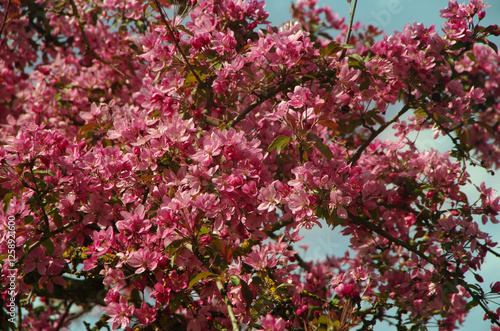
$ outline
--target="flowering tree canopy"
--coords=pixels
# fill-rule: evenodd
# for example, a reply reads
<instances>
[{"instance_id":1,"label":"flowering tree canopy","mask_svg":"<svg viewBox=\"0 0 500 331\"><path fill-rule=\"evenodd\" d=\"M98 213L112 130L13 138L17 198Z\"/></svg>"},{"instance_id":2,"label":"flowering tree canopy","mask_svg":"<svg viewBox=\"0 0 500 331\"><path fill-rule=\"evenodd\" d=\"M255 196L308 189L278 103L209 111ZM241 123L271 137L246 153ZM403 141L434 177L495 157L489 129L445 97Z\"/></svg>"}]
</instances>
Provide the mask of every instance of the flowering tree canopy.
<instances>
[{"instance_id":1,"label":"flowering tree canopy","mask_svg":"<svg viewBox=\"0 0 500 331\"><path fill-rule=\"evenodd\" d=\"M0 59L0 166L2 295L3 308L0 320L3 329L64 330L74 328L74 319L100 306L102 319L85 323L88 330L127 328L131 330L326 330L369 329L382 320L397 326L397 330L456 329L471 308L482 310L497 331L500 312L492 301L500 292L500 282L482 285L481 266L487 256L500 257L490 235L480 230L479 223L497 223L500 199L485 183L473 182L468 173L471 165L493 171L500 167L500 55L488 36L500 36L500 27L480 25L487 6L480 0L461 5L452 0L442 12L443 30L414 23L388 37L376 28L339 17L328 7L320 8L315 0L301 0L292 6L293 21L278 28L269 24L263 1L221 0L1 0ZM306 232L323 224L325 232L336 228L350 238L350 251L315 262L304 261L296 249ZM447 153L417 147L418 133L426 131L449 140L452 147ZM475 202L464 191L465 185L477 188L479 199ZM396 132L393 140L384 140L381 135L391 128Z\"/></svg>"}]
</instances>

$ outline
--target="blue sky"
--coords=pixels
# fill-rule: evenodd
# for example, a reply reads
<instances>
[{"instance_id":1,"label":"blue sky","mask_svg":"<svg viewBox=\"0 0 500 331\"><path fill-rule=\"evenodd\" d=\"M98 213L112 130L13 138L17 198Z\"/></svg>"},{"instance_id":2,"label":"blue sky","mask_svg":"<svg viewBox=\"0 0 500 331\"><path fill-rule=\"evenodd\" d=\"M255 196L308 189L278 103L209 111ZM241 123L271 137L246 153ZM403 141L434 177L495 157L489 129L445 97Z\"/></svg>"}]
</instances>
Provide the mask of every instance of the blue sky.
<instances>
[{"instance_id":1,"label":"blue sky","mask_svg":"<svg viewBox=\"0 0 500 331\"><path fill-rule=\"evenodd\" d=\"M359 20L362 24L372 24L377 26L389 35L395 31L401 31L405 24L416 22L429 26L434 24L437 31L441 31L443 21L440 17L439 10L447 7L448 1L426 0L422 1L402 0L384 0L366 1L359 0L355 15L355 21ZM341 236L337 231L332 231L325 226L321 229L317 227L310 231L302 233L307 237L300 243L311 246L303 255L307 260L321 259L326 255L338 254L342 255L349 244L349 239ZM270 14L269 20L272 25L278 25L290 19L290 0L275 0L266 2L266 9ZM459 330L490 330L490 323L483 321L483 311L476 307L470 313L465 323ZM498 259L491 258L486 261L481 273L484 279L483 288L487 289L490 283L499 280L498 274L500 270L500 264ZM478 185L483 181L500 192L500 175L490 176L483 169L471 169L471 179ZM500 1L496 0L485 1L492 7L487 9L485 19L481 22L484 27L490 24L500 24ZM443 152L450 146L445 137L434 141L431 136L420 135L419 142L423 148L433 148ZM324 6L329 5L338 14L348 17L349 13L349 6L346 0L320 0L319 5ZM500 241L500 225L488 224L483 230L493 235L496 242ZM384 324L380 324L375 327L375 331L385 330L390 331L397 329ZM470 196L478 196L474 188L470 187L465 189ZM383 138L389 138L393 135L389 131ZM495 38L494 42L500 46L500 38Z\"/></svg>"}]
</instances>

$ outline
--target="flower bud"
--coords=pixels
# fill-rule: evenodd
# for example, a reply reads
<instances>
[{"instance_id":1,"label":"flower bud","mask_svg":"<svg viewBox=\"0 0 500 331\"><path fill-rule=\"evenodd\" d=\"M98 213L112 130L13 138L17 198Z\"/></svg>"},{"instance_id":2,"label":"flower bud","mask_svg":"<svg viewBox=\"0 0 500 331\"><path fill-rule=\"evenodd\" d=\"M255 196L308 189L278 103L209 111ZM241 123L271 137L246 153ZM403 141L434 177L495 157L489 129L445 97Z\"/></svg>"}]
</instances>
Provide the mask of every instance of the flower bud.
<instances>
[{"instance_id":1,"label":"flower bud","mask_svg":"<svg viewBox=\"0 0 500 331\"><path fill-rule=\"evenodd\" d=\"M500 281L493 284L493 282L490 286L492 292L495 293L500 293Z\"/></svg>"}]
</instances>

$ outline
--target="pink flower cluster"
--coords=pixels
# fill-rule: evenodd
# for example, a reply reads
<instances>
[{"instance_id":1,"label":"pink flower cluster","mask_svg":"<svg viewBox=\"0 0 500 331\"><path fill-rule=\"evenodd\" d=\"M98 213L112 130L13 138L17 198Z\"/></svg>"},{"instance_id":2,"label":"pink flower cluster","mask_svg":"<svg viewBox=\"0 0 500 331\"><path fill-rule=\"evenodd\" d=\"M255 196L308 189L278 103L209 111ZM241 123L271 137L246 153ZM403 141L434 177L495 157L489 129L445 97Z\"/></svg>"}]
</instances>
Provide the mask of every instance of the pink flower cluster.
<instances>
[{"instance_id":1,"label":"pink flower cluster","mask_svg":"<svg viewBox=\"0 0 500 331\"><path fill-rule=\"evenodd\" d=\"M316 0L299 1L291 7L295 21L276 28L268 23L263 1L217 0L190 1L40 0L33 5L11 0L8 13L1 5L6 22L0 40L0 229L0 255L7 256L14 251L18 261L2 260L2 298L7 302L9 283L7 269L17 268L18 300L28 312L19 323L40 330L69 328L77 304L84 313L100 304L112 328L185 327L191 330L237 329L242 325L261 330L291 330L333 328L338 325L366 328L393 316L386 311L394 307L400 328L437 320L441 330L455 330L472 307L479 304L494 325L500 312L490 307L500 291L499 281L492 284L489 293L465 279L471 274L481 283L480 270L487 256L498 256L491 236L481 230L480 223L498 223L500 197L484 183L475 186L480 198L474 203L464 187L472 182L467 165L500 168L500 77L498 52L487 37L500 34L498 26L480 27L487 6L477 0L461 6L452 0L441 13L446 20L442 33L421 24L406 25L402 31L376 40L377 28L354 24L350 47L344 44L349 26L328 7L319 8ZM295 247L309 229L326 224L323 231L336 226L351 240L347 253L317 261L304 261ZM453 147L448 153L417 149L414 137L426 129L449 138ZM390 127L396 131L394 140L381 140L380 134ZM402 108L394 118L387 116L396 105ZM361 300L371 308L361 310ZM405 121L401 116L413 112Z\"/></svg>"}]
</instances>

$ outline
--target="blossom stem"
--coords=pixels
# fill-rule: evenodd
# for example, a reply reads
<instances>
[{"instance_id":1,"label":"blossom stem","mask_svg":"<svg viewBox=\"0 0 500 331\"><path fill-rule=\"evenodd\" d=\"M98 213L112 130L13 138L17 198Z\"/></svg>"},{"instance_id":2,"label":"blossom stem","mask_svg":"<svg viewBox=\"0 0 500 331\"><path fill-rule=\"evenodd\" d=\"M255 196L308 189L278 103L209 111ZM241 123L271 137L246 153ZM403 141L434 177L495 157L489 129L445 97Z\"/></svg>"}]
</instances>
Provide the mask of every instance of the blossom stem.
<instances>
[{"instance_id":1,"label":"blossom stem","mask_svg":"<svg viewBox=\"0 0 500 331\"><path fill-rule=\"evenodd\" d=\"M37 247L41 245L44 241L54 236L55 235L64 231L71 227L80 223L83 221L83 217L81 220L71 223L66 224L66 225L48 233L44 234L39 240L29 247L27 251L21 256L17 262L18 265L21 265L25 257L32 251Z\"/></svg>"},{"instance_id":2,"label":"blossom stem","mask_svg":"<svg viewBox=\"0 0 500 331\"><path fill-rule=\"evenodd\" d=\"M375 225L365 220L360 217L356 217L351 214L350 217L355 223L360 224L365 226L369 229L385 238L390 242L405 248L409 251L417 255L428 263L433 264L431 258L426 256L418 250L409 244L392 236L391 235ZM461 279L458 278L460 285L465 288L468 293L474 298L489 317L491 312L489 309L482 301L482 297L478 296L474 291L472 291L467 283ZM453 276L446 270L441 270L444 274L452 279L457 279ZM500 326L499 322L490 318L492 322Z\"/></svg>"},{"instance_id":3,"label":"blossom stem","mask_svg":"<svg viewBox=\"0 0 500 331\"><path fill-rule=\"evenodd\" d=\"M500 253L499 253L488 247L486 247L487 251L488 251L494 255L498 257L500 257ZM484 246L486 246L485 244Z\"/></svg>"},{"instance_id":4,"label":"blossom stem","mask_svg":"<svg viewBox=\"0 0 500 331\"><path fill-rule=\"evenodd\" d=\"M165 25L168 30L177 49L178 50L189 69L193 74L195 78L198 82L199 84L203 84L202 80L191 65L189 61L181 48L172 28L168 22L158 1L159 0L155 0L155 4Z\"/></svg>"},{"instance_id":5,"label":"blossom stem","mask_svg":"<svg viewBox=\"0 0 500 331\"><path fill-rule=\"evenodd\" d=\"M44 219L45 226L45 230L46 232L50 231L50 228L49 219L45 209L45 206L43 202L42 193L39 188L37 184L36 179L34 172L33 165L31 162L29 166L32 179L33 177L34 190L39 200L43 215L42 216L43 221ZM30 185L29 188L33 189Z\"/></svg>"},{"instance_id":6,"label":"blossom stem","mask_svg":"<svg viewBox=\"0 0 500 331\"><path fill-rule=\"evenodd\" d=\"M3 18L2 24L0 28L0 38L2 34L7 21L8 13L10 8L11 0L8 0L4 17Z\"/></svg>"},{"instance_id":7,"label":"blossom stem","mask_svg":"<svg viewBox=\"0 0 500 331\"><path fill-rule=\"evenodd\" d=\"M77 18L77 20L81 35L82 35L82 39L84 43L85 52L91 55L97 60L104 64L109 66L110 67L119 74L125 78L130 79L131 77L126 74L107 61L105 60L100 56L90 47L90 43L87 37L83 26L82 21L75 3L74 0L69 0L70 3L73 11L73 15Z\"/></svg>"},{"instance_id":8,"label":"blossom stem","mask_svg":"<svg viewBox=\"0 0 500 331\"><path fill-rule=\"evenodd\" d=\"M290 88L294 87L311 80L323 77L330 77L331 74L337 72L334 70L329 70L325 72L320 72L318 76L305 76L299 79L295 79L276 88L267 93L260 96L259 99L254 102L242 111L233 121L228 124L227 129L233 127L249 114L255 108L271 98L275 96L279 93L284 91Z\"/></svg>"},{"instance_id":9,"label":"blossom stem","mask_svg":"<svg viewBox=\"0 0 500 331\"><path fill-rule=\"evenodd\" d=\"M346 46L349 42L349 41L351 34L354 16L356 8L357 2L357 0L354 0L351 8L350 9L350 19L347 33L345 41ZM345 48L344 48L339 59L339 61L343 59L345 57L347 49Z\"/></svg>"},{"instance_id":10,"label":"blossom stem","mask_svg":"<svg viewBox=\"0 0 500 331\"><path fill-rule=\"evenodd\" d=\"M361 217L349 214L349 218L353 220L354 223L365 226L370 230L380 235L385 238L390 242L405 248L409 251L414 253L421 258L427 262L433 265L431 258L427 256L422 253L417 249L410 244L406 242L396 238L391 235L378 226L366 220Z\"/></svg>"},{"instance_id":11,"label":"blossom stem","mask_svg":"<svg viewBox=\"0 0 500 331\"><path fill-rule=\"evenodd\" d=\"M231 303L229 299L222 283L219 279L216 282L217 287L224 299L224 301L228 310L228 314L232 324L233 331L239 331L238 321L237 320L234 314L234 311Z\"/></svg>"},{"instance_id":12,"label":"blossom stem","mask_svg":"<svg viewBox=\"0 0 500 331\"><path fill-rule=\"evenodd\" d=\"M358 148L358 149L354 154L351 159L351 166L354 166L356 164L364 150L370 145L373 140L389 126L395 122L412 107L408 106L410 105L405 105L395 116L370 135L370 137L366 140L364 144Z\"/></svg>"},{"instance_id":13,"label":"blossom stem","mask_svg":"<svg viewBox=\"0 0 500 331\"><path fill-rule=\"evenodd\" d=\"M458 279L459 283L471 296L479 305L483 310L490 320L492 324L496 324L496 325L500 326L500 322L494 318L496 317L492 316L494 315L487 305L483 302L484 298L472 290L469 286L469 284L462 279Z\"/></svg>"},{"instance_id":14,"label":"blossom stem","mask_svg":"<svg viewBox=\"0 0 500 331\"><path fill-rule=\"evenodd\" d=\"M68 315L71 308L73 304L73 302L69 302L69 303L66 308L62 316L60 316L58 323L56 327L56 329L57 331L61 329L63 327L64 323L65 320Z\"/></svg>"},{"instance_id":15,"label":"blossom stem","mask_svg":"<svg viewBox=\"0 0 500 331\"><path fill-rule=\"evenodd\" d=\"M260 96L258 100L254 102L242 111L233 121L228 124L227 129L233 127L249 114L250 112L258 106L277 94L293 86L297 82L293 81L292 81L277 88L264 95Z\"/></svg>"}]
</instances>

